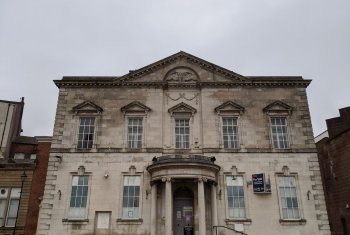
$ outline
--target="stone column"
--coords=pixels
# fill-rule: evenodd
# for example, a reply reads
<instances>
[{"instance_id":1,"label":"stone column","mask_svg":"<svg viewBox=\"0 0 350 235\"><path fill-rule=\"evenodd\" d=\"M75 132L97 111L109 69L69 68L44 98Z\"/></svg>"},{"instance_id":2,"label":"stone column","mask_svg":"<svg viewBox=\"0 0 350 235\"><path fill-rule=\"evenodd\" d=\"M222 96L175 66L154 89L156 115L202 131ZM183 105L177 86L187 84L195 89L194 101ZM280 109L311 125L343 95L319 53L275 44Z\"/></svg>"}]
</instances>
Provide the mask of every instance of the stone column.
<instances>
[{"instance_id":1,"label":"stone column","mask_svg":"<svg viewBox=\"0 0 350 235\"><path fill-rule=\"evenodd\" d=\"M206 235L206 231L205 210L205 203L204 186L204 182L208 181L204 177L198 179L198 211L199 217L198 215L199 221L199 235Z\"/></svg>"},{"instance_id":2,"label":"stone column","mask_svg":"<svg viewBox=\"0 0 350 235\"><path fill-rule=\"evenodd\" d=\"M157 210L156 212L157 196L157 185L156 183L152 183L151 190L151 222L150 235L156 235L156 216Z\"/></svg>"},{"instance_id":3,"label":"stone column","mask_svg":"<svg viewBox=\"0 0 350 235\"><path fill-rule=\"evenodd\" d=\"M217 225L218 225L217 207L217 194L216 183L214 182L212 182L211 189L211 200L212 216L212 226ZM217 235L215 233L215 230L211 230L213 231L213 235Z\"/></svg>"},{"instance_id":4,"label":"stone column","mask_svg":"<svg viewBox=\"0 0 350 235\"><path fill-rule=\"evenodd\" d=\"M166 208L165 219L165 235L173 235L172 226L172 189L171 178L163 178L162 181L165 182L165 204Z\"/></svg>"}]
</instances>

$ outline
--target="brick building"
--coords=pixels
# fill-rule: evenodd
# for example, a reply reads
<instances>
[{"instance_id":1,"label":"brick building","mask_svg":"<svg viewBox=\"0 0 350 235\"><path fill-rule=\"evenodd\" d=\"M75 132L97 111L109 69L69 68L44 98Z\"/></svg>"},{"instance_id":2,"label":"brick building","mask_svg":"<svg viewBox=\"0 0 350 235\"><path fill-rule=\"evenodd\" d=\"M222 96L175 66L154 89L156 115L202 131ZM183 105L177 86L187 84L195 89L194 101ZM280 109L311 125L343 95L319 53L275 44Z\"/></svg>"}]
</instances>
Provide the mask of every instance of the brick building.
<instances>
[{"instance_id":1,"label":"brick building","mask_svg":"<svg viewBox=\"0 0 350 235\"><path fill-rule=\"evenodd\" d=\"M18 234L35 235L37 225L39 210L39 204L42 199L47 170L49 152L51 141L51 137L34 137L20 136L21 128L21 121L24 104L22 98L22 102L4 102L0 108L5 113L1 113L1 119L2 141L3 139L2 150L3 156L0 160L0 234Z\"/></svg>"},{"instance_id":2,"label":"brick building","mask_svg":"<svg viewBox=\"0 0 350 235\"><path fill-rule=\"evenodd\" d=\"M243 76L184 52L180 52L119 77L65 77L54 82L59 89L59 95L45 191L38 227L38 235L79 234L152 235L178 235L187 230L199 235L219 234L280 235L309 235L330 234L316 150L314 142L306 93L306 89L310 82L300 77L273 77Z\"/></svg>"},{"instance_id":3,"label":"brick building","mask_svg":"<svg viewBox=\"0 0 350 235\"><path fill-rule=\"evenodd\" d=\"M316 138L316 143L322 176L329 218L332 234L337 235L346 235L350 234L350 177L349 173L350 165L350 106L339 110L340 115L341 116L326 120L327 126L327 132Z\"/></svg>"}]
</instances>

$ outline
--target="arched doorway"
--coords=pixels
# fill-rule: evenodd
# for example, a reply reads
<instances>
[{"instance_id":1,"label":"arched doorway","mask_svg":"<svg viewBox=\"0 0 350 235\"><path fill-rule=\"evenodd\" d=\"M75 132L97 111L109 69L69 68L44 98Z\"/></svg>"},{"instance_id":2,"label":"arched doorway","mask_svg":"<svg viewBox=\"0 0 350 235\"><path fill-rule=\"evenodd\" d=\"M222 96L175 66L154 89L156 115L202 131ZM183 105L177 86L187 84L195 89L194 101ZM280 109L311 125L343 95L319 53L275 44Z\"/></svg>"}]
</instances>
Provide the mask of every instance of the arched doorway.
<instances>
[{"instance_id":1,"label":"arched doorway","mask_svg":"<svg viewBox=\"0 0 350 235\"><path fill-rule=\"evenodd\" d=\"M176 235L183 235L185 227L187 228L187 229L192 227L194 232L194 207L193 209L194 202L194 198L193 193L189 188L182 186L181 186L174 192L173 203L173 234Z\"/></svg>"}]
</instances>

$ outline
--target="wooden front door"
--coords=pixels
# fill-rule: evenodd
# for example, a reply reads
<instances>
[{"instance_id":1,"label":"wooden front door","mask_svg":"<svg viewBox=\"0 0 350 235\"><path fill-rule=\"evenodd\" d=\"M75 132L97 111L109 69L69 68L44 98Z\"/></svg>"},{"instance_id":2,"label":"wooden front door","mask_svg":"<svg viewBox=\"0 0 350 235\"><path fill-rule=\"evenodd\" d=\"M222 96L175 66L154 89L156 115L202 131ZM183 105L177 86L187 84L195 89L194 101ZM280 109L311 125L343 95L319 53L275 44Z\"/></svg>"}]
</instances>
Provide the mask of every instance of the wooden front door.
<instances>
[{"instance_id":1,"label":"wooden front door","mask_svg":"<svg viewBox=\"0 0 350 235\"><path fill-rule=\"evenodd\" d=\"M179 235L190 234L192 233L186 233L185 230L190 231L188 230L193 230L194 232L194 213L193 202L194 200L192 191L186 187L180 187L175 191L173 201L173 234L175 235Z\"/></svg>"}]
</instances>

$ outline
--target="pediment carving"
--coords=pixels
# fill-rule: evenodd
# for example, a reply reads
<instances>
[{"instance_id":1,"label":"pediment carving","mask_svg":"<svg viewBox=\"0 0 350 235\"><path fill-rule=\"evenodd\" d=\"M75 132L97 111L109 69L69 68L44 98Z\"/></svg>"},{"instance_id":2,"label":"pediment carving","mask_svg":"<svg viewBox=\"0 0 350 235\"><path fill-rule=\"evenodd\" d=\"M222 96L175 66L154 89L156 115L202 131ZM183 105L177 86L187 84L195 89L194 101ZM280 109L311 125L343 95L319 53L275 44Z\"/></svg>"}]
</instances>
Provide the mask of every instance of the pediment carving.
<instances>
[{"instance_id":1,"label":"pediment carving","mask_svg":"<svg viewBox=\"0 0 350 235\"><path fill-rule=\"evenodd\" d=\"M178 104L169 109L168 112L172 115L190 115L190 116L194 115L197 111L196 109L189 105L185 103L182 102Z\"/></svg>"},{"instance_id":2,"label":"pediment carving","mask_svg":"<svg viewBox=\"0 0 350 235\"><path fill-rule=\"evenodd\" d=\"M215 112L220 115L239 115L243 113L245 109L245 108L236 103L232 101L226 101L226 102L215 108Z\"/></svg>"},{"instance_id":3,"label":"pediment carving","mask_svg":"<svg viewBox=\"0 0 350 235\"><path fill-rule=\"evenodd\" d=\"M270 115L289 115L292 113L293 107L281 101L276 101L266 106L263 110L266 113Z\"/></svg>"},{"instance_id":4,"label":"pediment carving","mask_svg":"<svg viewBox=\"0 0 350 235\"><path fill-rule=\"evenodd\" d=\"M198 76L193 70L186 67L178 67L169 71L164 78L165 81L170 82L195 82L199 80L198 77Z\"/></svg>"},{"instance_id":5,"label":"pediment carving","mask_svg":"<svg viewBox=\"0 0 350 235\"><path fill-rule=\"evenodd\" d=\"M122 107L121 110L124 113L147 113L151 111L151 109L145 105L140 102L136 101L134 101Z\"/></svg>"},{"instance_id":6,"label":"pediment carving","mask_svg":"<svg viewBox=\"0 0 350 235\"><path fill-rule=\"evenodd\" d=\"M103 112L103 109L101 107L90 101L86 101L82 103L77 105L72 108L73 112L75 112L77 114L99 114Z\"/></svg>"}]
</instances>

